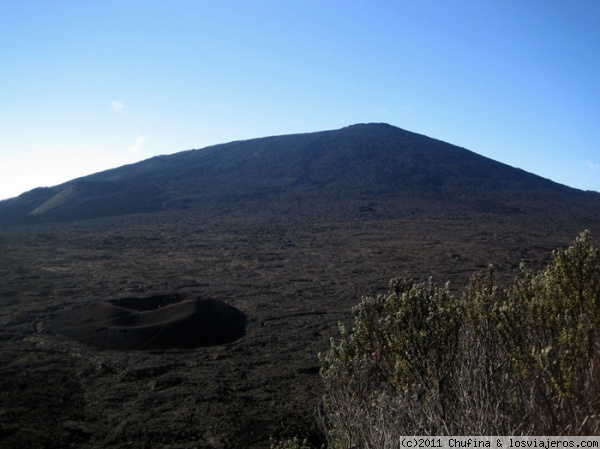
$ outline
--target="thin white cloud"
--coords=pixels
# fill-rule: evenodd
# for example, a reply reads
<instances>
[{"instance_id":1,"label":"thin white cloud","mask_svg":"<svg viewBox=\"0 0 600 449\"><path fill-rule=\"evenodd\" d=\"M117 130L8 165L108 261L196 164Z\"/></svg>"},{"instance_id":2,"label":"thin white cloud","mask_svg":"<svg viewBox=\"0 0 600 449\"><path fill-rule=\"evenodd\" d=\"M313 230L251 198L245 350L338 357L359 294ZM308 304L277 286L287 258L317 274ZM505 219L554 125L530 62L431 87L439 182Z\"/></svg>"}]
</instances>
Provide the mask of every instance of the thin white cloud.
<instances>
[{"instance_id":1,"label":"thin white cloud","mask_svg":"<svg viewBox=\"0 0 600 449\"><path fill-rule=\"evenodd\" d=\"M139 135L141 136L137 136L135 145L132 146L128 148L129 151L135 154L139 154L140 149L144 142L146 138L145 136Z\"/></svg>"},{"instance_id":2,"label":"thin white cloud","mask_svg":"<svg viewBox=\"0 0 600 449\"><path fill-rule=\"evenodd\" d=\"M600 168L600 163L596 163L589 161L587 163L588 167L592 170L599 170Z\"/></svg>"},{"instance_id":3,"label":"thin white cloud","mask_svg":"<svg viewBox=\"0 0 600 449\"><path fill-rule=\"evenodd\" d=\"M111 106L112 104L112 109L117 112L122 112L124 108L124 104L120 101L112 101Z\"/></svg>"}]
</instances>

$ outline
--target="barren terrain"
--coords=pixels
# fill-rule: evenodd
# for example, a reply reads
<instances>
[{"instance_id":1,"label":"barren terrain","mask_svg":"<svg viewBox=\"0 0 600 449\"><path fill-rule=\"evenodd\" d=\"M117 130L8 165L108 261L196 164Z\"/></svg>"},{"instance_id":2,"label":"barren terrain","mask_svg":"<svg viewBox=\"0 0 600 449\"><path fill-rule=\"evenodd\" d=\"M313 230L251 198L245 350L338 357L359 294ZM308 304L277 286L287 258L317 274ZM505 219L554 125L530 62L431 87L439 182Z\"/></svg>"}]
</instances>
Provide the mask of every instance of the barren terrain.
<instances>
[{"instance_id":1,"label":"barren terrain","mask_svg":"<svg viewBox=\"0 0 600 449\"><path fill-rule=\"evenodd\" d=\"M333 132L255 140L151 160L52 188L37 190L0 204L0 448L266 448L270 437L306 437L318 444L320 436L318 412L321 390L318 355L336 334L338 321L351 322L351 309L363 296L385 291L391 277L433 278L459 292L471 276L493 264L499 281L512 277L522 259L532 268L540 268L550 260L552 250L569 245L584 228L600 236L600 194L576 191L480 157L462 149L384 125L364 125ZM188 292L203 298L220 300L241 310L247 317L246 335L231 343L194 349L127 351L95 349L51 332L53 322L76 308L116 298Z\"/></svg>"},{"instance_id":2,"label":"barren terrain","mask_svg":"<svg viewBox=\"0 0 600 449\"><path fill-rule=\"evenodd\" d=\"M1 233L0 242L2 289L0 387L2 447L134 447L204 448L266 447L269 436L307 436L318 440L317 412L320 395L317 353L327 347L329 338L336 335L336 322L351 320L351 308L365 295L384 290L390 277L434 278L460 289L472 273L495 263L499 277L509 276L522 258L535 267L547 261L552 249L569 244L580 229L549 229L538 223L490 220L386 220L314 223L292 223L274 220L208 223L205 217L191 213L171 213L9 229ZM231 344L190 350L134 351L124 352L93 349L48 332L47 325L65 310L87 303L126 294L147 294L155 291L194 291L208 298L218 298L242 310L248 317L247 336Z\"/></svg>"}]
</instances>

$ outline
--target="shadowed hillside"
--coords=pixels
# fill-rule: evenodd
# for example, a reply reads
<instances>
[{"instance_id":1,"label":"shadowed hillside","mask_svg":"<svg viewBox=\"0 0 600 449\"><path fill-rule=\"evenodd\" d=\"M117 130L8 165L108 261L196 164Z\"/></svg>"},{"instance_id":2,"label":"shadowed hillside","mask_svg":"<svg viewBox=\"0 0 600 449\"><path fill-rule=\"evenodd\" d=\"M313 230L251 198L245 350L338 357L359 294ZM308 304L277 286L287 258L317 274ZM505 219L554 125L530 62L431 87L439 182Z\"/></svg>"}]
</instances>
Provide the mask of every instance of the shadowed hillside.
<instances>
[{"instance_id":1,"label":"shadowed hillside","mask_svg":"<svg viewBox=\"0 0 600 449\"><path fill-rule=\"evenodd\" d=\"M393 276L450 283L450 289L458 290L491 263L498 283L512 278L522 260L534 270L548 263L552 250L569 245L584 228L600 236L600 194L575 190L480 156L467 150L384 124L355 125L339 130L241 141L154 158L47 188L36 189L0 203L0 449L66 447L86 449L159 448L264 449L271 438L306 436L317 448L323 439L316 417L323 391L317 354L327 349L339 321L349 323L360 297L383 292ZM201 304L224 304L241 313L207 313Z\"/></svg>"},{"instance_id":2,"label":"shadowed hillside","mask_svg":"<svg viewBox=\"0 0 600 449\"><path fill-rule=\"evenodd\" d=\"M135 213L183 209L208 208L217 212L250 204L259 211L266 208L273 213L288 214L310 217L316 215L339 219L383 217L396 218L419 216L429 217L469 213L532 213L569 205L570 213L586 215L585 209L598 202L599 194L581 192L491 160L459 147L384 124L366 124L347 127L340 130L263 138L236 142L154 158L78 179L55 187L35 189L16 198L0 202L0 224L38 223L104 217Z\"/></svg>"}]
</instances>

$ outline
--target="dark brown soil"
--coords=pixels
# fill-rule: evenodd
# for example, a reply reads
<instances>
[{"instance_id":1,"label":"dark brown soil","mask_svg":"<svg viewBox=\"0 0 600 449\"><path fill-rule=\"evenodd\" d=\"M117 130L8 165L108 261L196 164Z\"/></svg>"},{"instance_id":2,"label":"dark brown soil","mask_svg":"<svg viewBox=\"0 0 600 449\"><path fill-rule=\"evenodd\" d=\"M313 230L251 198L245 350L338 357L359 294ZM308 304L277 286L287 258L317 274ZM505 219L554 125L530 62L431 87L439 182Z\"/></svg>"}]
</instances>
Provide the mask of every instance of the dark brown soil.
<instances>
[{"instance_id":1,"label":"dark brown soil","mask_svg":"<svg viewBox=\"0 0 600 449\"><path fill-rule=\"evenodd\" d=\"M307 436L315 443L319 437L318 409L321 392L317 354L327 348L330 337L337 335L337 321L351 321L351 308L362 296L384 291L390 278L400 276L451 282L452 289L461 289L473 272L482 271L492 262L501 281L511 277L522 259L535 269L549 261L552 249L567 246L584 227L599 235L598 222L570 221L568 217L486 214L450 218L331 220L289 218L237 209L225 213L207 210L134 215L69 223L25 226L0 230L0 448L265 448L270 437ZM50 332L49 324L73 308L89 306L118 297L150 296L164 292L192 293L202 298L221 300L241 310L248 318L245 337L228 344L194 349L169 349L145 351L99 350Z\"/></svg>"}]
</instances>

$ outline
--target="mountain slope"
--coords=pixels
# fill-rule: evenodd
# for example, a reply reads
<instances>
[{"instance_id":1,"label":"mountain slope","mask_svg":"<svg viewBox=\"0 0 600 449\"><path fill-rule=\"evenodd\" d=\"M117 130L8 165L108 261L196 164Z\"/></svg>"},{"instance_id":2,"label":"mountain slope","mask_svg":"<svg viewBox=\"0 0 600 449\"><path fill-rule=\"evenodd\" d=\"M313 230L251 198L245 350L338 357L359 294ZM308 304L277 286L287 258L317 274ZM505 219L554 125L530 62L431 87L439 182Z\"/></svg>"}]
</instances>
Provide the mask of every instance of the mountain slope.
<instances>
[{"instance_id":1,"label":"mountain slope","mask_svg":"<svg viewBox=\"0 0 600 449\"><path fill-rule=\"evenodd\" d=\"M0 223L11 224L75 220L135 213L195 208L231 209L240 206L268 209L272 213L307 215L322 214L343 218L359 218L367 216L401 217L418 215L429 216L469 213L528 213L566 207L571 214L596 214L600 200L600 194L579 191L483 157L465 149L385 124L362 124L331 131L262 138L235 142L158 157L77 179L55 187L32 190L16 198L0 202Z\"/></svg>"},{"instance_id":2,"label":"mountain slope","mask_svg":"<svg viewBox=\"0 0 600 449\"><path fill-rule=\"evenodd\" d=\"M249 140L158 157L47 188L33 190L11 200L0 202L0 341L0 402L11 405L0 417L0 423L13 447L44 446L105 448L154 447L159 440L163 445L255 449L268 447L270 438L306 437L319 448L322 438L315 413L323 396L317 354L327 349L339 323L352 321L352 309L362 296L385 292L388 281L395 276L451 283L451 289L460 289L472 276L494 264L494 279L505 286L523 261L532 272L547 262L552 250L568 244L585 228L600 236L600 195L568 188L452 145L386 125L370 124L323 132ZM193 350L101 351L60 335L57 323L78 324L71 320L102 304L147 302L149 298L182 297L189 295L222 301L242 311L247 318L246 335L233 343ZM80 323L88 332L90 322Z\"/></svg>"}]
</instances>

